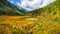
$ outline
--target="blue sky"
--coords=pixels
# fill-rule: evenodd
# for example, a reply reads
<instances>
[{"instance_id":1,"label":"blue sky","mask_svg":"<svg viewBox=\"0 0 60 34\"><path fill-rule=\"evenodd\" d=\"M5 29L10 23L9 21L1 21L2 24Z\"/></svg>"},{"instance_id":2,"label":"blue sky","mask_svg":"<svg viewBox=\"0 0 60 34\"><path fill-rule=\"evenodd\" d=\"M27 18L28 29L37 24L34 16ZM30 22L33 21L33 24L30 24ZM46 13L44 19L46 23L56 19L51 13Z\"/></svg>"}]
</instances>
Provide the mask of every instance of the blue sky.
<instances>
[{"instance_id":1,"label":"blue sky","mask_svg":"<svg viewBox=\"0 0 60 34\"><path fill-rule=\"evenodd\" d=\"M15 5L17 5L17 2L20 2L20 0L7 0L10 2Z\"/></svg>"},{"instance_id":2,"label":"blue sky","mask_svg":"<svg viewBox=\"0 0 60 34\"><path fill-rule=\"evenodd\" d=\"M10 2L15 5L20 9L22 8L28 11L31 11L37 9L42 8L46 6L55 1L56 0L7 0Z\"/></svg>"}]
</instances>

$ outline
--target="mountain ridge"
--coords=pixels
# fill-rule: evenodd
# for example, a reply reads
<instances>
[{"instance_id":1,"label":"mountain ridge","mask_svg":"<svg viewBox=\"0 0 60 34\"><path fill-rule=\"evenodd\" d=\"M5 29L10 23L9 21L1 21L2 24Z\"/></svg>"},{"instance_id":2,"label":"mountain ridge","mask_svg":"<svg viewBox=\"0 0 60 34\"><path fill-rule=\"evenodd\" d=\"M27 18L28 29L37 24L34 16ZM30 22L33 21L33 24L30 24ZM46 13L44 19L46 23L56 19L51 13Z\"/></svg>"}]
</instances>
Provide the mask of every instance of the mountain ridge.
<instances>
[{"instance_id":1,"label":"mountain ridge","mask_svg":"<svg viewBox=\"0 0 60 34\"><path fill-rule=\"evenodd\" d=\"M49 5L47 5L46 7L40 8L39 9L33 10L32 11L27 11L23 9L19 9L17 8L18 7L12 4L9 5L9 4L6 4L6 0L0 0L0 5L2 6L0 7L0 15L1 15L1 12L2 14L5 13L6 15L27 15L27 16L31 16L31 15L38 15L38 14L40 15L41 14L41 12L44 12L44 9L45 11L51 12L51 10L50 9L55 7L52 7L56 5L57 8L57 4L59 6L59 3L58 2L59 2L59 0L57 0ZM9 8L7 8L8 6L10 6L10 8L12 9L11 11ZM7 7L4 8L4 6L6 6L7 5ZM1 9L1 7L3 8ZM4 12L2 13L2 11ZM14 12L15 14L13 14ZM10 2L7 2L10 3ZM1 10L4 9L4 10ZM2 1L2 2L1 1ZM5 3L5 4L4 4ZM13 11L12 10L13 10ZM7 13L7 14L6 13ZM9 14L10 13L10 14Z\"/></svg>"}]
</instances>

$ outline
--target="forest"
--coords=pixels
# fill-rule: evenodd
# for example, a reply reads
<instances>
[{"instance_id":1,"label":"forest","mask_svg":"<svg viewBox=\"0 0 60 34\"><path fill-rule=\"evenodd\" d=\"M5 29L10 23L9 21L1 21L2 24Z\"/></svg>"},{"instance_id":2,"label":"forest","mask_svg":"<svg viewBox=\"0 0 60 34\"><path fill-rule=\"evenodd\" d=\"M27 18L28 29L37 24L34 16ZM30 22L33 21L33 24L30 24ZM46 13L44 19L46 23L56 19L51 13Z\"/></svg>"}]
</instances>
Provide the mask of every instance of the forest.
<instances>
[{"instance_id":1,"label":"forest","mask_svg":"<svg viewBox=\"0 0 60 34\"><path fill-rule=\"evenodd\" d=\"M6 0L0 0L0 34L60 34L60 0L57 0L49 5L48 5L45 7L41 8L28 12L26 12L18 8L17 7Z\"/></svg>"}]
</instances>

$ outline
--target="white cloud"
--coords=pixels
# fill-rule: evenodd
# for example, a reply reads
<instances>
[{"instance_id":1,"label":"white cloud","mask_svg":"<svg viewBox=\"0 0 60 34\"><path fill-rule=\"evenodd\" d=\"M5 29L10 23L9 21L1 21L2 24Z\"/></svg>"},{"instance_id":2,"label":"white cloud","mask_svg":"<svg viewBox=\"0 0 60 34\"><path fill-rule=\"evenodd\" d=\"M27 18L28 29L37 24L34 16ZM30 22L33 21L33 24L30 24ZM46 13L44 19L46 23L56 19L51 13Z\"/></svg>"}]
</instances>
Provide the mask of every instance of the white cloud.
<instances>
[{"instance_id":1,"label":"white cloud","mask_svg":"<svg viewBox=\"0 0 60 34\"><path fill-rule=\"evenodd\" d=\"M21 3L17 2L19 3L17 3L20 8L22 7L24 9L28 11L30 11L36 9L41 8L48 5L56 0L30 0L32 1L26 0L20 0Z\"/></svg>"}]
</instances>

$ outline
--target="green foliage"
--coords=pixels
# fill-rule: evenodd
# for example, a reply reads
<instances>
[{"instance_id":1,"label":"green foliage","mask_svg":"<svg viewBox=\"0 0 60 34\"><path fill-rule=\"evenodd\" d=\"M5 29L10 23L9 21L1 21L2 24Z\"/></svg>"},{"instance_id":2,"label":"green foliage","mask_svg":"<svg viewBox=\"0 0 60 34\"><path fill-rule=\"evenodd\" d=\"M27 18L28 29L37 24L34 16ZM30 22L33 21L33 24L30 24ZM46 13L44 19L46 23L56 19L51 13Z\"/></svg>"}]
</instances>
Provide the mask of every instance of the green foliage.
<instances>
[{"instance_id":1,"label":"green foliage","mask_svg":"<svg viewBox=\"0 0 60 34\"><path fill-rule=\"evenodd\" d=\"M6 0L0 0L0 15L24 15L25 12L17 8L17 7Z\"/></svg>"},{"instance_id":2,"label":"green foliage","mask_svg":"<svg viewBox=\"0 0 60 34\"><path fill-rule=\"evenodd\" d=\"M0 15L28 15L32 16L41 15L42 13L48 11L46 12L51 13L53 10L53 12L57 10L55 9L60 9L59 6L60 6L59 2L60 4L59 0L57 0L49 5L39 9L34 10L29 12L25 12L17 8L17 7L6 0L0 0L0 7L1 5L0 10Z\"/></svg>"},{"instance_id":3,"label":"green foliage","mask_svg":"<svg viewBox=\"0 0 60 34\"><path fill-rule=\"evenodd\" d=\"M54 1L56 2L51 3L51 4L39 9L34 10L30 12L27 12L26 15L30 15L32 16L36 15L34 16L41 15L42 13L47 11L48 13L55 12L57 9L59 12L60 7L59 4L60 6L59 2L60 4L59 0Z\"/></svg>"},{"instance_id":4,"label":"green foliage","mask_svg":"<svg viewBox=\"0 0 60 34\"><path fill-rule=\"evenodd\" d=\"M27 17L21 18L21 16L20 17L11 17L11 18L10 17L9 18L7 17L7 18L5 18L5 20L3 20L4 18L3 19L1 19L2 17L0 17L0 19L1 21L0 22L2 22L2 24L0 23L0 34L1 32L6 32L8 34L10 33L10 34L60 34L60 10L59 9L60 9L60 7L59 7L59 0L57 0L49 5L43 8L37 9L30 12L28 12L25 15L29 15L33 17L29 17L27 18ZM9 11L9 10L2 8L2 6L0 7L2 13L2 11L5 13L4 11L6 11L6 10ZM34 18L38 20L30 20L28 18ZM6 24L3 24L4 23L6 22ZM34 21L31 23L31 21ZM4 10L2 10L2 9L4 9ZM7 12L10 13L10 12ZM5 34L5 33L2 33ZM9 24L7 25L7 24ZM10 31L8 32L8 31ZM1 2L0 3L1 3ZM16 11L16 10L15 10ZM27 19L28 19L28 20ZM29 21L28 21L29 20ZM2 30L1 29L2 29Z\"/></svg>"}]
</instances>

